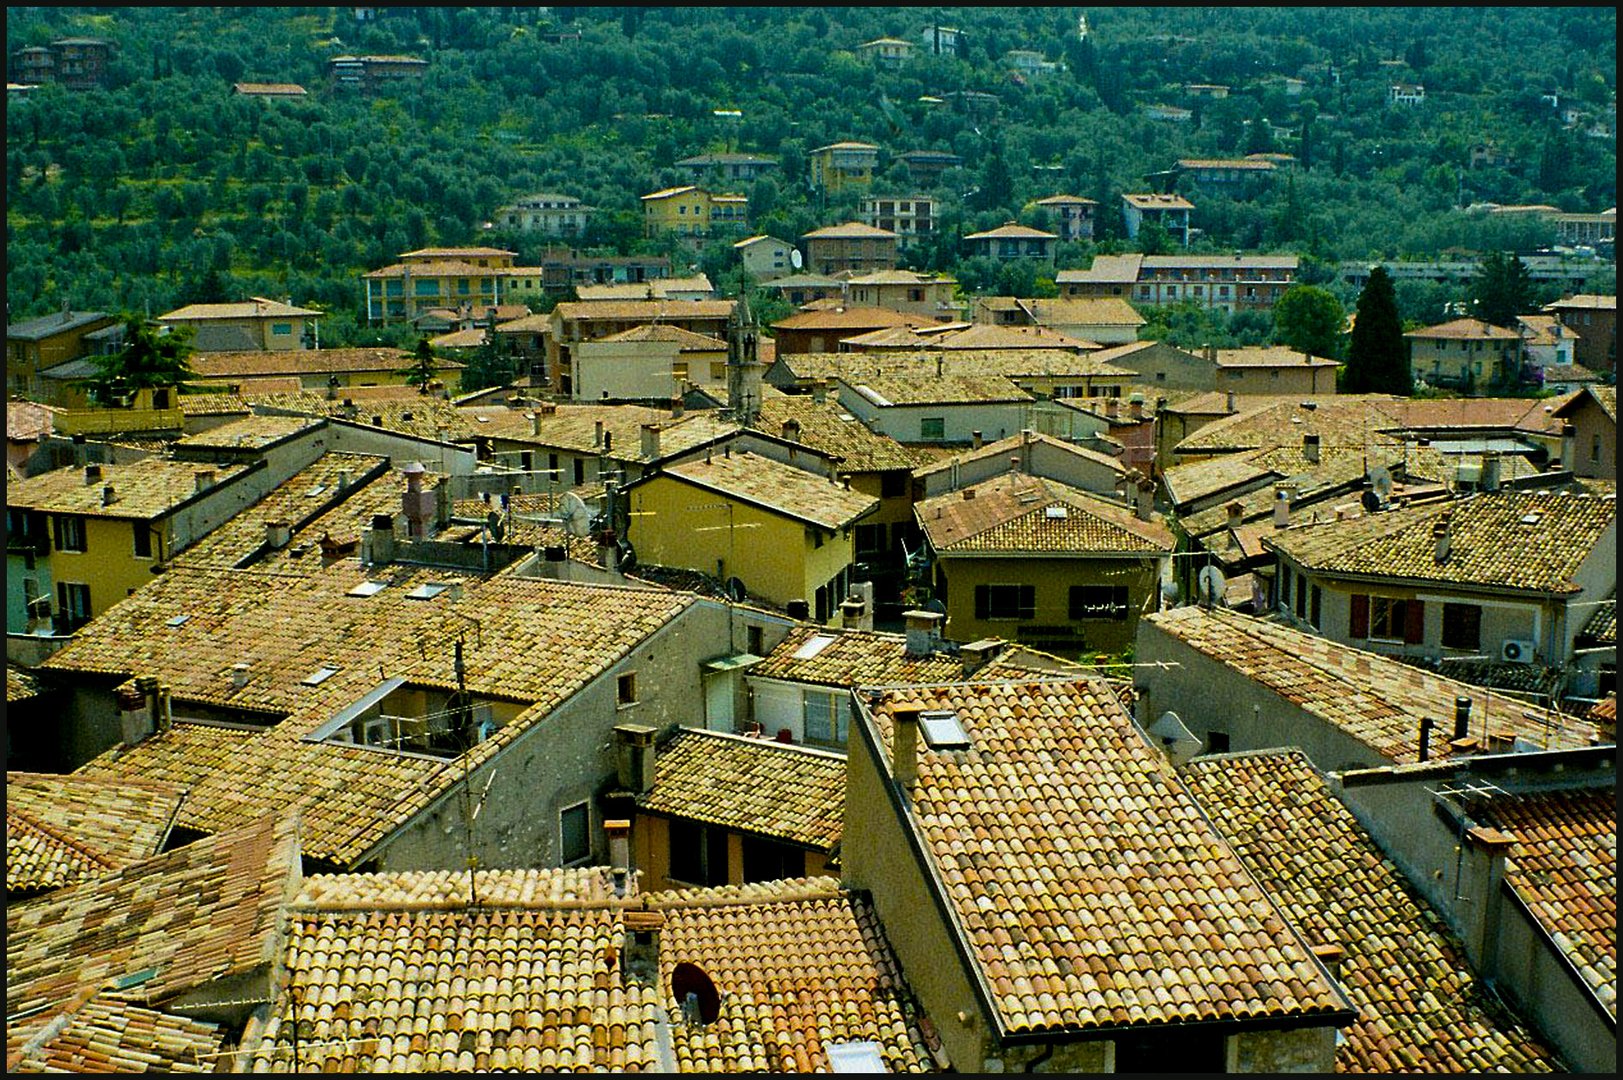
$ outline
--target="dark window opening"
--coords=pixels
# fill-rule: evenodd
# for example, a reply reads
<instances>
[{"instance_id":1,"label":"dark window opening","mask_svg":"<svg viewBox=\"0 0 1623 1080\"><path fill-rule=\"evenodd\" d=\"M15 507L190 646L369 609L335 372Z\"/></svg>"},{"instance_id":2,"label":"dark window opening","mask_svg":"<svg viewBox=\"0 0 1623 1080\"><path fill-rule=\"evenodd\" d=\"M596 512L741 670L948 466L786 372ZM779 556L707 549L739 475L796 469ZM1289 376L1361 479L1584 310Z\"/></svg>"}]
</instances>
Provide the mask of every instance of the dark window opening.
<instances>
[{"instance_id":1,"label":"dark window opening","mask_svg":"<svg viewBox=\"0 0 1623 1080\"><path fill-rule=\"evenodd\" d=\"M561 856L560 861L563 866L583 861L590 857L590 809L588 803L583 802L566 808L560 812Z\"/></svg>"},{"instance_id":2,"label":"dark window opening","mask_svg":"<svg viewBox=\"0 0 1623 1080\"><path fill-rule=\"evenodd\" d=\"M1124 621L1129 615L1128 587L1124 586L1071 586L1069 590L1069 618L1074 621L1092 620Z\"/></svg>"},{"instance_id":3,"label":"dark window opening","mask_svg":"<svg viewBox=\"0 0 1623 1080\"><path fill-rule=\"evenodd\" d=\"M668 823L669 849L669 863L668 876L671 880L696 886L715 886L728 884L727 847L727 833L720 828L680 819L671 819Z\"/></svg>"},{"instance_id":4,"label":"dark window opening","mask_svg":"<svg viewBox=\"0 0 1623 1080\"><path fill-rule=\"evenodd\" d=\"M1185 1030L1173 1037L1161 1032L1126 1035L1115 1041L1115 1072L1120 1073L1220 1073L1225 1071L1225 1036L1218 1032L1196 1032Z\"/></svg>"},{"instance_id":5,"label":"dark window opening","mask_svg":"<svg viewBox=\"0 0 1623 1080\"><path fill-rule=\"evenodd\" d=\"M746 835L742 839L742 873L745 884L805 876L805 855L804 850L762 838Z\"/></svg>"},{"instance_id":6,"label":"dark window opening","mask_svg":"<svg viewBox=\"0 0 1623 1080\"><path fill-rule=\"evenodd\" d=\"M138 558L151 558L153 553L152 548L152 538L147 522L142 521L133 523L133 546L134 556Z\"/></svg>"},{"instance_id":7,"label":"dark window opening","mask_svg":"<svg viewBox=\"0 0 1623 1080\"><path fill-rule=\"evenodd\" d=\"M1230 748L1230 738L1228 733L1214 730L1207 732L1207 753L1227 753Z\"/></svg>"},{"instance_id":8,"label":"dark window opening","mask_svg":"<svg viewBox=\"0 0 1623 1080\"><path fill-rule=\"evenodd\" d=\"M1035 588L1031 585L998 584L994 585L976 585L975 590L975 617L980 620L1013 619L1029 619L1035 617Z\"/></svg>"},{"instance_id":9,"label":"dark window opening","mask_svg":"<svg viewBox=\"0 0 1623 1080\"><path fill-rule=\"evenodd\" d=\"M1443 605L1442 626L1442 645L1447 648L1474 650L1480 649L1482 609L1479 605L1446 603Z\"/></svg>"}]
</instances>

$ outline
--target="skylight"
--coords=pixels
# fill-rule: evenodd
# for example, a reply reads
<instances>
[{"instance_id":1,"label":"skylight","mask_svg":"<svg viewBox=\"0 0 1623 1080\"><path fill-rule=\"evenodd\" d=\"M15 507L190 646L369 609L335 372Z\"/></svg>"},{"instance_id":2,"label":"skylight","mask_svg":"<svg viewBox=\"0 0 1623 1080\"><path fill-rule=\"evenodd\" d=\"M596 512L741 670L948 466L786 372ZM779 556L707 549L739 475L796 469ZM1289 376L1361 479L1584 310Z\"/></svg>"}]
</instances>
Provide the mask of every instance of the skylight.
<instances>
[{"instance_id":1,"label":"skylight","mask_svg":"<svg viewBox=\"0 0 1623 1080\"><path fill-rule=\"evenodd\" d=\"M324 665L302 680L302 684L308 686L316 686L325 681L338 671L337 667L329 665Z\"/></svg>"},{"instance_id":2,"label":"skylight","mask_svg":"<svg viewBox=\"0 0 1623 1080\"><path fill-rule=\"evenodd\" d=\"M814 636L792 654L793 659L810 659L816 656L835 640L835 636L818 634Z\"/></svg>"},{"instance_id":3,"label":"skylight","mask_svg":"<svg viewBox=\"0 0 1623 1080\"><path fill-rule=\"evenodd\" d=\"M424 583L409 591L406 596L413 599L430 599L445 591L449 586L439 583Z\"/></svg>"},{"instance_id":4,"label":"skylight","mask_svg":"<svg viewBox=\"0 0 1623 1080\"><path fill-rule=\"evenodd\" d=\"M969 738L960 723L957 713L953 711L924 711L919 714L919 724L927 743L932 749L943 750L959 750L969 748Z\"/></svg>"},{"instance_id":5,"label":"skylight","mask_svg":"<svg viewBox=\"0 0 1623 1080\"><path fill-rule=\"evenodd\" d=\"M188 614L180 614L166 621L166 625L170 627L179 627L188 621L192 617Z\"/></svg>"},{"instance_id":6,"label":"skylight","mask_svg":"<svg viewBox=\"0 0 1623 1080\"><path fill-rule=\"evenodd\" d=\"M1536 525L1540 520L1540 515L1536 513L1528 513L1519 519L1521 524L1526 525Z\"/></svg>"},{"instance_id":7,"label":"skylight","mask_svg":"<svg viewBox=\"0 0 1623 1080\"><path fill-rule=\"evenodd\" d=\"M367 580L362 582L348 591L348 595L366 597L375 595L387 587L387 583Z\"/></svg>"},{"instance_id":8,"label":"skylight","mask_svg":"<svg viewBox=\"0 0 1623 1080\"><path fill-rule=\"evenodd\" d=\"M825 1048L829 1059L831 1071L835 1073L851 1073L880 1074L888 1071L882 1056L879 1044L872 1041L827 1044Z\"/></svg>"},{"instance_id":9,"label":"skylight","mask_svg":"<svg viewBox=\"0 0 1623 1080\"><path fill-rule=\"evenodd\" d=\"M1045 508L1045 518L1049 519L1060 520L1068 518L1068 507L1057 505L1051 505Z\"/></svg>"},{"instance_id":10,"label":"skylight","mask_svg":"<svg viewBox=\"0 0 1623 1080\"><path fill-rule=\"evenodd\" d=\"M317 497L327 490L326 485L316 485L304 493L305 497L310 498Z\"/></svg>"}]
</instances>

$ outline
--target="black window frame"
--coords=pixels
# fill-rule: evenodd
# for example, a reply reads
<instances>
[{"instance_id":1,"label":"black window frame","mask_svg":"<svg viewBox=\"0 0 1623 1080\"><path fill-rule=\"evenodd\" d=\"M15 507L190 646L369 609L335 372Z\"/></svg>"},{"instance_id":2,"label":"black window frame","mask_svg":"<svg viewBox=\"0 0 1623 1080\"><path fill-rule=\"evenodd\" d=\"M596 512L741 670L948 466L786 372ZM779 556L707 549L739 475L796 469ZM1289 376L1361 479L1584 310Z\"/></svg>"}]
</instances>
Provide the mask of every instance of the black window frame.
<instances>
[{"instance_id":1,"label":"black window frame","mask_svg":"<svg viewBox=\"0 0 1623 1080\"><path fill-rule=\"evenodd\" d=\"M700 887L712 887L729 884L727 831L718 827L684 818L669 818L667 822L667 878L674 882Z\"/></svg>"},{"instance_id":2,"label":"black window frame","mask_svg":"<svg viewBox=\"0 0 1623 1080\"><path fill-rule=\"evenodd\" d=\"M1468 650L1475 652L1481 650L1481 627L1482 605L1451 602L1444 602L1442 606L1442 617L1441 644L1444 648ZM1461 635L1462 621L1469 627L1469 635Z\"/></svg>"},{"instance_id":3,"label":"black window frame","mask_svg":"<svg viewBox=\"0 0 1623 1080\"><path fill-rule=\"evenodd\" d=\"M73 553L84 553L88 551L85 519L82 515L66 514L52 514L54 548L58 551Z\"/></svg>"},{"instance_id":4,"label":"black window frame","mask_svg":"<svg viewBox=\"0 0 1623 1080\"><path fill-rule=\"evenodd\" d=\"M1130 597L1128 587L1123 585L1071 585L1068 590L1068 616L1071 621L1099 621L1122 622L1130 617ZM1088 614L1089 607L1096 609L1101 603L1109 609L1109 614Z\"/></svg>"},{"instance_id":5,"label":"black window frame","mask_svg":"<svg viewBox=\"0 0 1623 1080\"><path fill-rule=\"evenodd\" d=\"M154 558L152 536L149 523L145 521L136 521L132 523L133 543L133 554L134 558L147 559Z\"/></svg>"},{"instance_id":6,"label":"black window frame","mask_svg":"<svg viewBox=\"0 0 1623 1080\"><path fill-rule=\"evenodd\" d=\"M589 800L582 801L560 808L558 813L559 827L559 866L571 866L591 860L591 805ZM584 820L580 822L578 839L585 849L571 858L571 832L569 821L570 816L578 812L584 815Z\"/></svg>"},{"instance_id":7,"label":"black window frame","mask_svg":"<svg viewBox=\"0 0 1623 1080\"><path fill-rule=\"evenodd\" d=\"M975 586L975 618L982 621L1018 621L1035 618L1035 589L1033 585L1013 583L988 583ZM1007 590L1014 590L1014 598L1010 608ZM994 614L994 595L999 599L998 611ZM1012 614L1002 613L1012 610Z\"/></svg>"}]
</instances>

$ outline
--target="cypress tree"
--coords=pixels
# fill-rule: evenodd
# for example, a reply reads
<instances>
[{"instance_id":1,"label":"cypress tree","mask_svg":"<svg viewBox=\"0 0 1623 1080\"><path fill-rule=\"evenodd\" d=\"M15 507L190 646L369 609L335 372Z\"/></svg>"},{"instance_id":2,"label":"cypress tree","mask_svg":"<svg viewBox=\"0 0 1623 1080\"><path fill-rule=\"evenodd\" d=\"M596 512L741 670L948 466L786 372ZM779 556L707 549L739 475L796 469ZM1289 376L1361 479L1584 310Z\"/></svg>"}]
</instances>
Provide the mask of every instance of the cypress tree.
<instances>
[{"instance_id":1,"label":"cypress tree","mask_svg":"<svg viewBox=\"0 0 1623 1080\"><path fill-rule=\"evenodd\" d=\"M1375 266L1357 301L1355 323L1351 337L1343 389L1349 393L1386 393L1404 397L1412 395L1413 383L1409 358L1392 279L1383 266Z\"/></svg>"}]
</instances>

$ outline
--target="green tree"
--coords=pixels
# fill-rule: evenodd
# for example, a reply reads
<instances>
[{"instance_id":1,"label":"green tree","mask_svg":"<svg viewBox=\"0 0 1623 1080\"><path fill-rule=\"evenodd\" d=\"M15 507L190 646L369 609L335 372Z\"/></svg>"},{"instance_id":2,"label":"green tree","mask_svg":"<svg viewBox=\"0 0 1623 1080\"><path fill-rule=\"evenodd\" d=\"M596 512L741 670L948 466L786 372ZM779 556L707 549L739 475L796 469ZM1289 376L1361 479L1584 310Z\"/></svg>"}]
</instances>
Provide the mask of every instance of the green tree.
<instances>
[{"instance_id":1,"label":"green tree","mask_svg":"<svg viewBox=\"0 0 1623 1080\"><path fill-rule=\"evenodd\" d=\"M1345 370L1343 390L1349 393L1386 393L1407 397L1412 393L1413 383L1408 352L1399 316L1394 285L1391 277L1383 266L1376 266L1358 299Z\"/></svg>"},{"instance_id":2,"label":"green tree","mask_svg":"<svg viewBox=\"0 0 1623 1080\"><path fill-rule=\"evenodd\" d=\"M193 352L191 328L166 328L147 323L138 316L128 314L123 317L125 348L116 354L92 356L92 361L101 370L82 382L94 399L105 402L126 391L147 388L155 389L170 388L180 391L187 389L187 379L195 374L188 361Z\"/></svg>"},{"instance_id":3,"label":"green tree","mask_svg":"<svg viewBox=\"0 0 1623 1080\"><path fill-rule=\"evenodd\" d=\"M1321 357L1337 358L1342 329L1345 321L1345 311L1339 299L1325 288L1309 285L1296 285L1286 291L1274 306L1273 340L1296 350Z\"/></svg>"},{"instance_id":4,"label":"green tree","mask_svg":"<svg viewBox=\"0 0 1623 1080\"><path fill-rule=\"evenodd\" d=\"M1492 251L1483 257L1477 277L1473 280L1471 292L1471 309L1474 317L1495 326L1510 328L1515 326L1516 317L1533 309L1533 284L1526 267L1514 254Z\"/></svg>"},{"instance_id":5,"label":"green tree","mask_svg":"<svg viewBox=\"0 0 1623 1080\"><path fill-rule=\"evenodd\" d=\"M412 364L395 372L405 377L406 384L416 387L419 393L425 395L429 393L429 386L434 381L436 372L435 356L432 347L426 337L422 337L414 351Z\"/></svg>"}]
</instances>

